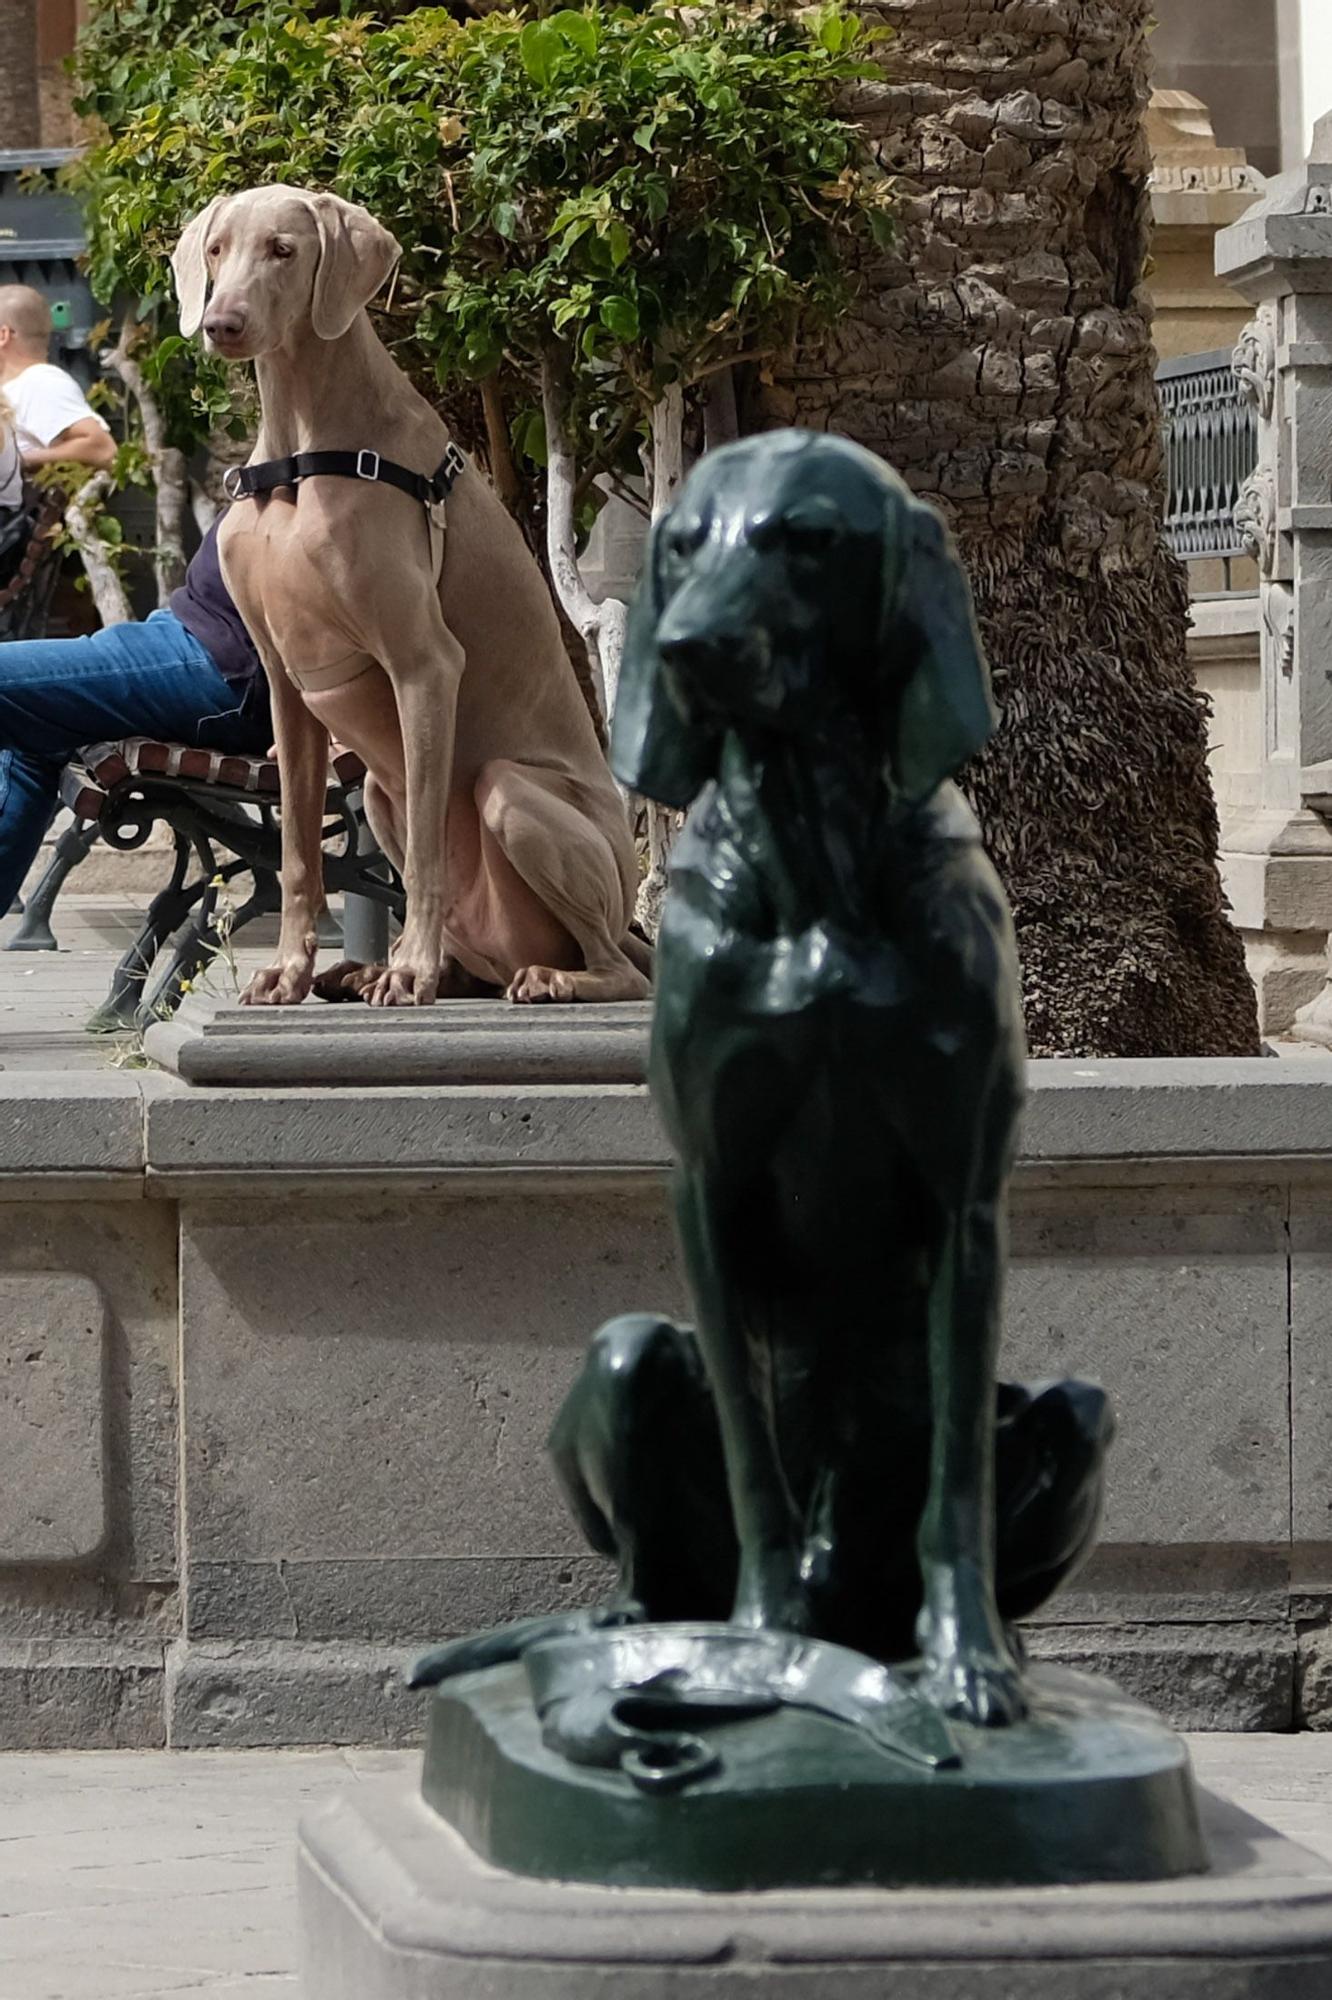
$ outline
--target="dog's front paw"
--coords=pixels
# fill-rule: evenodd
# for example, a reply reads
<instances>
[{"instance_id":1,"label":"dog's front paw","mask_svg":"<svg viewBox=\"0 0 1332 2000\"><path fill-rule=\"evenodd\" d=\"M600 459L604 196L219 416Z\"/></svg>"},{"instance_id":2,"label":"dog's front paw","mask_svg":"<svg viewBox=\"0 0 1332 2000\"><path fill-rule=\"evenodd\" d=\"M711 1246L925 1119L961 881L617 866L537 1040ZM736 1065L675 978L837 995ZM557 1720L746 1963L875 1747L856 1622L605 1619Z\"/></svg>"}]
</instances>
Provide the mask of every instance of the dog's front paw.
<instances>
[{"instance_id":1,"label":"dog's front paw","mask_svg":"<svg viewBox=\"0 0 1332 2000\"><path fill-rule=\"evenodd\" d=\"M376 979L365 991L365 998L370 1006L389 1007L431 1006L437 998L440 976L440 967L416 966L402 958L380 971Z\"/></svg>"},{"instance_id":2,"label":"dog's front paw","mask_svg":"<svg viewBox=\"0 0 1332 2000\"><path fill-rule=\"evenodd\" d=\"M1005 1727L1025 1719L1028 1709L1017 1664L1006 1656L965 1649L928 1662L917 1689L942 1714L980 1727Z\"/></svg>"},{"instance_id":3,"label":"dog's front paw","mask_svg":"<svg viewBox=\"0 0 1332 2000\"><path fill-rule=\"evenodd\" d=\"M575 976L567 971L538 965L524 968L516 973L508 986L506 996L511 1002L521 1004L537 1004L545 1002L570 1003L577 998Z\"/></svg>"},{"instance_id":4,"label":"dog's front paw","mask_svg":"<svg viewBox=\"0 0 1332 2000\"><path fill-rule=\"evenodd\" d=\"M240 1004L250 1006L294 1005L305 999L311 989L313 978L313 961L303 958L282 960L255 973L240 996Z\"/></svg>"}]
</instances>

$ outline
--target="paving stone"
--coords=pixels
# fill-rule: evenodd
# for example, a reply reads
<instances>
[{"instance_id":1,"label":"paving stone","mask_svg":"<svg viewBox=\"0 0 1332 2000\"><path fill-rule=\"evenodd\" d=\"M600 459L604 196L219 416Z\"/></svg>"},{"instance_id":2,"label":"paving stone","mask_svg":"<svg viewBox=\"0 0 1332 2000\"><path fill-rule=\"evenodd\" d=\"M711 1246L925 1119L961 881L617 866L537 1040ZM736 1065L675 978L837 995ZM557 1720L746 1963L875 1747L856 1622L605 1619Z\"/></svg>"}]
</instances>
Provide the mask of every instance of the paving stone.
<instances>
[{"instance_id":1,"label":"paving stone","mask_svg":"<svg viewBox=\"0 0 1332 2000\"><path fill-rule=\"evenodd\" d=\"M302 1814L378 1778L416 1785L419 1752L194 1752L8 1755L0 1768L5 1803L0 1872L0 2000L196 2000L298 2000L294 1854L295 1825ZM1212 1735L1192 1738L1191 1751L1200 1780L1332 1861L1332 1736ZM212 1953L224 1950L226 1970L204 1971L187 1987L172 1968L203 1934ZM114 1940L120 1961L113 1973L106 1963L108 1939L96 1927L119 1900L126 1907ZM11 1914L36 1920L23 1934L36 1948L20 1958Z\"/></svg>"}]
</instances>

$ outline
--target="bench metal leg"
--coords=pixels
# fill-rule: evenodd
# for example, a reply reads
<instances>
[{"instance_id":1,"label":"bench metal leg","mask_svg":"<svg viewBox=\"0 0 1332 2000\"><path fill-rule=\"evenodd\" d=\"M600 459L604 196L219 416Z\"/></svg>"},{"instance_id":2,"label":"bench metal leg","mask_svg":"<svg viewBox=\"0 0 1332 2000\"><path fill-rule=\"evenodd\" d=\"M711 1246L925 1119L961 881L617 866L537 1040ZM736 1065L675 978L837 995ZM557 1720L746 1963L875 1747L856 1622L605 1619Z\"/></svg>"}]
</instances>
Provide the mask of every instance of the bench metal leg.
<instances>
[{"instance_id":1,"label":"bench metal leg","mask_svg":"<svg viewBox=\"0 0 1332 2000\"><path fill-rule=\"evenodd\" d=\"M363 964L379 965L387 962L389 947L389 913L387 905L349 890L344 892L342 950L345 958ZM362 793L354 795L357 837L355 851L358 859L370 861L380 857L377 842L365 816Z\"/></svg>"},{"instance_id":2,"label":"bench metal leg","mask_svg":"<svg viewBox=\"0 0 1332 2000\"><path fill-rule=\"evenodd\" d=\"M57 839L52 860L24 909L22 921L4 948L9 951L56 951L58 946L50 924L50 917L56 900L70 872L84 860L99 836L100 828L96 820L76 821Z\"/></svg>"},{"instance_id":3,"label":"bench metal leg","mask_svg":"<svg viewBox=\"0 0 1332 2000\"><path fill-rule=\"evenodd\" d=\"M187 888L185 882L192 851L189 841L177 830L172 878L150 903L144 925L115 970L107 998L86 1023L87 1032L96 1034L124 1032L133 1028L153 963L166 940L177 930L202 894L204 885Z\"/></svg>"},{"instance_id":4,"label":"bench metal leg","mask_svg":"<svg viewBox=\"0 0 1332 2000\"><path fill-rule=\"evenodd\" d=\"M389 946L389 911L383 903L347 891L344 895L343 933L342 950L347 959L363 964L381 965L387 961Z\"/></svg>"},{"instance_id":5,"label":"bench metal leg","mask_svg":"<svg viewBox=\"0 0 1332 2000\"><path fill-rule=\"evenodd\" d=\"M162 954L165 963L154 967L153 977L142 991L134 1023L141 1029L175 1011L182 997L181 989L211 963L223 948L222 933L217 924L217 892L211 880L195 916L181 927ZM280 882L274 873L255 869L253 894L234 914L227 927L227 937L233 937L255 918L280 909ZM240 870L234 868L223 871L225 877Z\"/></svg>"}]
</instances>

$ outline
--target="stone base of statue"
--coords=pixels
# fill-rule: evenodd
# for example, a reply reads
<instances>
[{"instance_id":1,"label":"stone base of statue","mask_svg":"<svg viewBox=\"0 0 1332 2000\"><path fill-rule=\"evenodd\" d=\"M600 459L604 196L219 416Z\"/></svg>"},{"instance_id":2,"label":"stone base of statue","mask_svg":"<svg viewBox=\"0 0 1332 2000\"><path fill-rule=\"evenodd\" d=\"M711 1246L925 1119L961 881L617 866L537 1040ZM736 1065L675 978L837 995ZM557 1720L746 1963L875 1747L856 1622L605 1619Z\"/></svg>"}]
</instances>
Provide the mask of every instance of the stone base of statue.
<instances>
[{"instance_id":1,"label":"stone base of statue","mask_svg":"<svg viewBox=\"0 0 1332 2000\"><path fill-rule=\"evenodd\" d=\"M792 1889L730 1894L603 1887L533 1878L490 1865L406 1783L364 1784L303 1826L300 1861L304 2000L773 2000L1271 2000L1325 2000L1332 1987L1332 1867L1216 1797L1202 1795L1202 1830L1212 1864L1208 1872L1162 1881L1055 1888ZM812 1861L837 1835L836 1811L811 1812L802 1839ZM905 1847L915 1804L903 1796L900 1827L885 1795L884 1837ZM587 1794L568 1790L561 1817L572 1842ZM984 1844L985 1806L976 1800L966 1843Z\"/></svg>"}]
</instances>

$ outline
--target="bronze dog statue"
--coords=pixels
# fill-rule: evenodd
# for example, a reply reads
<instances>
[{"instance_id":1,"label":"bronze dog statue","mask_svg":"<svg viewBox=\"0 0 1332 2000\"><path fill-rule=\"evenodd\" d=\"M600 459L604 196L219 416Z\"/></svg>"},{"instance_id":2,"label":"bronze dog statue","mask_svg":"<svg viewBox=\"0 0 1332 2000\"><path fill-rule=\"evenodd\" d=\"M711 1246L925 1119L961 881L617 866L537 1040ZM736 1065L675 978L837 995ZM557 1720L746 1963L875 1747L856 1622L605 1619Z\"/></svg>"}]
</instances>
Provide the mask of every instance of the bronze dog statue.
<instances>
[{"instance_id":1,"label":"bronze dog statue","mask_svg":"<svg viewBox=\"0 0 1332 2000\"><path fill-rule=\"evenodd\" d=\"M995 1383L1004 1254L1004 1197L1023 1092L1024 1045L1013 932L1004 894L952 775L988 738L994 717L967 583L942 523L872 454L828 436L788 432L743 441L706 457L653 537L629 632L612 741L613 769L633 789L692 814L675 850L658 954L650 1085L678 1157L675 1200L699 1332L644 1314L613 1321L599 1336L551 1437L557 1472L589 1541L621 1563L621 1594L606 1619L718 1620L760 1633L802 1633L888 1662L922 1655L916 1685L937 1710L975 1724L1008 1724L1026 1712L1011 1621L1032 1611L1074 1570L1094 1540L1111 1415L1099 1389L1075 1381L1029 1390ZM420 1684L517 1652L578 1624L543 1620L432 1655L417 1670Z\"/></svg>"}]
</instances>

